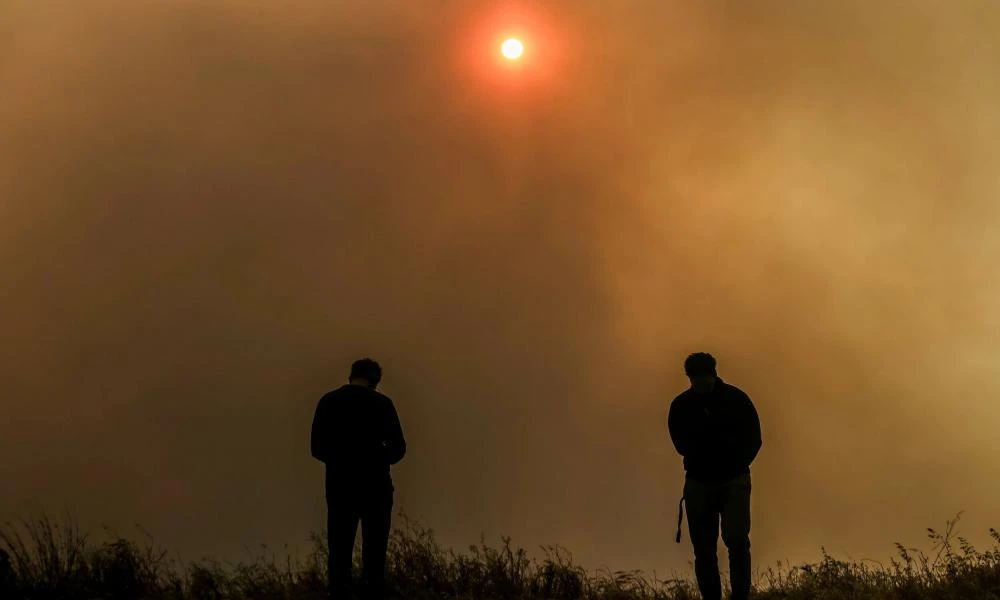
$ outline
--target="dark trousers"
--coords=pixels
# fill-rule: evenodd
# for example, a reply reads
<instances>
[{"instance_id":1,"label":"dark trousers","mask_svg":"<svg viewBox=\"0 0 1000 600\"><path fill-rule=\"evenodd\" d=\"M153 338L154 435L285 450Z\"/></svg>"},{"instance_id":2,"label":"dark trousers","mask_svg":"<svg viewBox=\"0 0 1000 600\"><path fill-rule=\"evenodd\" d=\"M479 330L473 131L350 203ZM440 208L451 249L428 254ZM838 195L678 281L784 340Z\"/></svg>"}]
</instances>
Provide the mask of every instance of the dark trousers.
<instances>
[{"instance_id":1,"label":"dark trousers","mask_svg":"<svg viewBox=\"0 0 1000 600\"><path fill-rule=\"evenodd\" d=\"M393 503L393 493L391 489L368 493L348 492L340 494L327 493L329 558L328 569L330 596L331 600L350 600L351 595L353 551L359 522L362 534L362 597L368 600L381 600L384 596L384 580L387 548L391 525L391 515Z\"/></svg>"},{"instance_id":2,"label":"dark trousers","mask_svg":"<svg viewBox=\"0 0 1000 600\"><path fill-rule=\"evenodd\" d=\"M728 549L732 600L748 600L751 585L750 526L750 503L751 483L749 474L745 474L728 481L718 482L704 482L688 479L685 484L684 495L690 535L695 555L695 573L703 600L722 600L722 591L717 552L717 543L721 527L722 540Z\"/></svg>"}]
</instances>

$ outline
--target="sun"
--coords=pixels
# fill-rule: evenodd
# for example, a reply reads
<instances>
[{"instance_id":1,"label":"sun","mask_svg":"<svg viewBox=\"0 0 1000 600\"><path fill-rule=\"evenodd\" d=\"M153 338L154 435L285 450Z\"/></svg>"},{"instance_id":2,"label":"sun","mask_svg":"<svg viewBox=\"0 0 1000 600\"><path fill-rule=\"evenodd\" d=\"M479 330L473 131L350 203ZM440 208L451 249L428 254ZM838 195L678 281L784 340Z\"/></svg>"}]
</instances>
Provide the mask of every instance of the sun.
<instances>
[{"instance_id":1,"label":"sun","mask_svg":"<svg viewBox=\"0 0 1000 600\"><path fill-rule=\"evenodd\" d=\"M524 54L524 45L518 38L508 38L501 45L501 52L503 56L509 60L518 60Z\"/></svg>"}]
</instances>

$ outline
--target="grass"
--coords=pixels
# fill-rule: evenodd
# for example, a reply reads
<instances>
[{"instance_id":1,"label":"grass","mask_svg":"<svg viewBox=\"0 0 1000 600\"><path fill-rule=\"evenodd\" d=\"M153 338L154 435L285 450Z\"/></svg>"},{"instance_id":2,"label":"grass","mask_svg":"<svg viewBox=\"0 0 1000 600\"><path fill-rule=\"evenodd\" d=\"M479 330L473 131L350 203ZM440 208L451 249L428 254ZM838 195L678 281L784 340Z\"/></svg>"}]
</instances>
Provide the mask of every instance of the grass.
<instances>
[{"instance_id":1,"label":"grass","mask_svg":"<svg viewBox=\"0 0 1000 600\"><path fill-rule=\"evenodd\" d=\"M226 565L208 560L183 563L157 547L148 533L140 543L107 531L103 541L95 542L69 519L59 524L44 516L38 519L5 524L0 530L0 598L7 600L97 600L304 600L324 598L326 554L325 534L313 535L311 552L304 558L281 556L263 546L254 560ZM404 518L391 536L386 583L391 597L409 600L693 600L699 597L691 581L659 580L639 572L588 572L574 563L571 554L558 547L543 547L537 560L505 538L495 547L482 542L460 553L439 546L432 531ZM955 533L957 517L941 532L928 528L929 551L896 545L896 557L887 564L838 560L824 553L819 563L769 569L758 577L758 600L825 600L858 599L897 600L1000 600L1000 534L990 529L994 547L980 552Z\"/></svg>"}]
</instances>

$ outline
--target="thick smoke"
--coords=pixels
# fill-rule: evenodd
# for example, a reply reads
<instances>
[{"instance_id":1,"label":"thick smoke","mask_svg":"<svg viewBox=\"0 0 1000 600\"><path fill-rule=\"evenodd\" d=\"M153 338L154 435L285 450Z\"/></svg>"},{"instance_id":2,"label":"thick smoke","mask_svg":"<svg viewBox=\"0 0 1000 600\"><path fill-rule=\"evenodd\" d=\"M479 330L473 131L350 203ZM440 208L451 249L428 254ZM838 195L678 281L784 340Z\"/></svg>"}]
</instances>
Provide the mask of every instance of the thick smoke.
<instances>
[{"instance_id":1,"label":"thick smoke","mask_svg":"<svg viewBox=\"0 0 1000 600\"><path fill-rule=\"evenodd\" d=\"M680 363L691 350L715 352L723 376L751 393L762 416L765 445L755 470L754 545L761 561L812 559L821 545L836 553L878 557L965 509L964 530L975 542L992 522L1000 470L993 453L1000 281L996 277L1000 141L999 8L990 2L703 2L438 3L433 9L406 2L28 2L0 4L0 303L2 404L0 517L70 510L88 525L142 526L187 556L239 557L245 544L299 542L323 524L322 469L308 455L307 427L318 396L343 380L350 359L369 353L383 362L412 450L396 472L398 506L456 546L508 534L523 544L560 543L591 567L684 569L690 550L671 541L682 472L665 433L666 407L685 384ZM475 58L479 34L510 15L528 18L540 31L537 63L513 74Z\"/></svg>"}]
</instances>

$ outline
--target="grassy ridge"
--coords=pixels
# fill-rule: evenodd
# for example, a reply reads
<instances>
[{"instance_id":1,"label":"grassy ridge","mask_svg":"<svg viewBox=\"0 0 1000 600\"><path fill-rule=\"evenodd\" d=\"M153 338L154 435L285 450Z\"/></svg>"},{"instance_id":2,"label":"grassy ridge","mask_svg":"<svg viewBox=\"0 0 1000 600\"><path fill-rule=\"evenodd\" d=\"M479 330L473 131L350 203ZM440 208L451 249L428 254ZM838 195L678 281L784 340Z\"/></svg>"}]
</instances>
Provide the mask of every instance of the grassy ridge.
<instances>
[{"instance_id":1,"label":"grassy ridge","mask_svg":"<svg viewBox=\"0 0 1000 600\"><path fill-rule=\"evenodd\" d=\"M60 524L46 518L7 524L0 530L0 597L5 600L36 599L74 600L79 599L250 600L319 599L324 597L326 546L322 533L313 537L312 551L304 558L282 557L263 546L255 560L228 565L206 560L182 564L147 539L140 543L109 533L103 542L94 542L70 520ZM388 587L391 597L413 600L461 599L466 600L693 600L699 597L690 581L653 579L638 572L586 572L560 547L545 547L537 560L506 538L496 547L482 543L461 554L438 546L431 531L404 518L391 537L388 560ZM819 563L769 569L758 577L756 598L763 600L833 600L861 598L903 600L1000 600L1000 534L991 529L994 547L980 552L955 533L956 517L940 533L929 528L930 549L926 552L896 544L897 556L887 564L847 562L825 555Z\"/></svg>"}]
</instances>

